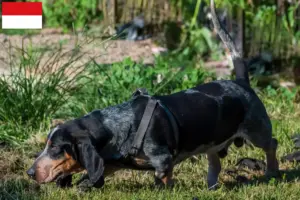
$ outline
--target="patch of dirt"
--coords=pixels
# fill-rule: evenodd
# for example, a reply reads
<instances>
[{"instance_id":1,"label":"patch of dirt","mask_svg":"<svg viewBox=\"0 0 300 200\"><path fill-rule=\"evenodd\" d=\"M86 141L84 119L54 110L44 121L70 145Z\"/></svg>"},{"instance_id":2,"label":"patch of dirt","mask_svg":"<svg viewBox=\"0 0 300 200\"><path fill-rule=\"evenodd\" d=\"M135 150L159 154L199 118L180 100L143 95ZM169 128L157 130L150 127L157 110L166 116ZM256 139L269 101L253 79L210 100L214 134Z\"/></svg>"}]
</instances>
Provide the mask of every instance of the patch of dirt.
<instances>
[{"instance_id":1,"label":"patch of dirt","mask_svg":"<svg viewBox=\"0 0 300 200\"><path fill-rule=\"evenodd\" d=\"M151 39L140 41L111 40L104 41L100 39L91 38L87 38L81 35L77 36L74 35L60 34L50 32L50 34L46 32L43 34L35 35L26 37L18 35L8 35L0 34L0 56L0 74L4 74L8 73L9 67L9 47L12 46L14 50L12 51L17 51L24 47L26 49L30 47L43 50L48 50L56 46L57 47L61 45L64 50L66 51L74 49L75 44L79 44L82 46L81 51L89 53L82 59L88 59L91 57L96 57L96 62L103 64L108 64L121 61L125 58L130 57L135 61L142 61L146 64L150 64L154 62L154 54L156 54L158 50L165 50L156 46Z\"/></svg>"},{"instance_id":2,"label":"patch of dirt","mask_svg":"<svg viewBox=\"0 0 300 200\"><path fill-rule=\"evenodd\" d=\"M45 29L40 34L31 36L11 35L0 34L0 74L9 74L9 55L16 52L9 53L9 46L14 47L14 51L23 47L26 49L31 48L39 49L42 51L46 50L55 51L54 48L61 46L64 51L69 51L74 49L75 44L81 44L81 51L89 53L80 60L85 62L92 57L98 63L105 64L109 64L122 61L124 58L129 57L135 61L141 61L146 64L153 64L155 54L159 54L167 49L157 46L151 38L143 41L110 40L104 40L97 38L87 38L82 35L76 35L64 34L60 31L49 29ZM207 69L215 72L218 77L222 77L227 76L231 73L231 69L228 68L228 60L223 60L225 61L210 62L203 64ZM41 62L42 63L47 60L46 55ZM68 59L63 57L61 63Z\"/></svg>"}]
</instances>

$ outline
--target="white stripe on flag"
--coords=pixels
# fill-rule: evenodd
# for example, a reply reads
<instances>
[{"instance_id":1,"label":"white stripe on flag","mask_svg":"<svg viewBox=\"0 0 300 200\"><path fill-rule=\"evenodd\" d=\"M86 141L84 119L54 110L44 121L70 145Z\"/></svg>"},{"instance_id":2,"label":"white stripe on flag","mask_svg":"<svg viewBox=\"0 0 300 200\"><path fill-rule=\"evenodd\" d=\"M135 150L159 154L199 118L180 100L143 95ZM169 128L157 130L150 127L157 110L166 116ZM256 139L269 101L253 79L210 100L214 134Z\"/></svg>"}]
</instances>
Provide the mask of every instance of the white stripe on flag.
<instances>
[{"instance_id":1,"label":"white stripe on flag","mask_svg":"<svg viewBox=\"0 0 300 200\"><path fill-rule=\"evenodd\" d=\"M42 16L38 15L29 16L27 15L2 15L2 29L42 29Z\"/></svg>"}]
</instances>

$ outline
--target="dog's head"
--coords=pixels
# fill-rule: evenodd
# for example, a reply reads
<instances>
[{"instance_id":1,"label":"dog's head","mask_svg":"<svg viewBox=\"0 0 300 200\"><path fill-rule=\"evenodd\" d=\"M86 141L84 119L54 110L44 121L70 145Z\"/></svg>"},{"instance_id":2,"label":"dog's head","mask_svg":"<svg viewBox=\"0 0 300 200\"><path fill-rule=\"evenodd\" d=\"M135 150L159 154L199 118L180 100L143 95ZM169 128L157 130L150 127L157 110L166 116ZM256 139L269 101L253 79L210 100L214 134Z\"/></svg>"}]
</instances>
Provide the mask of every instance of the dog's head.
<instances>
[{"instance_id":1,"label":"dog's head","mask_svg":"<svg viewBox=\"0 0 300 200\"><path fill-rule=\"evenodd\" d=\"M62 124L64 125L59 125L52 130L50 132L47 139L46 145L44 149L38 156L31 167L27 170L27 174L33 179L40 183L46 183L56 181L66 176L74 173L79 172L85 169L89 176L92 183L95 184L102 178L104 168L103 163L103 159L99 155L92 140L92 137L88 131L81 128L75 125L70 125Z\"/></svg>"}]
</instances>

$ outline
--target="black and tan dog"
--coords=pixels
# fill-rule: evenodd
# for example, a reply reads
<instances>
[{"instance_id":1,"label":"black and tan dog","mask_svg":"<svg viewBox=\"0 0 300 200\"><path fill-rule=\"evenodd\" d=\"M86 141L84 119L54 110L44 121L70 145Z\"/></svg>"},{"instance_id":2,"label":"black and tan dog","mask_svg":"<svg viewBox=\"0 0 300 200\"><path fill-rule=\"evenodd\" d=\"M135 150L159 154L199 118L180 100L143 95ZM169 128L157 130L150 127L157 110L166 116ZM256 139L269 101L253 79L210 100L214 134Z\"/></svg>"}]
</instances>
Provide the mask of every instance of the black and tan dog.
<instances>
[{"instance_id":1,"label":"black and tan dog","mask_svg":"<svg viewBox=\"0 0 300 200\"><path fill-rule=\"evenodd\" d=\"M206 153L209 161L208 176L208 187L213 189L217 182L221 166L218 152L228 148L235 138L244 138L263 150L266 154L267 162L267 172L278 172L278 164L276 156L277 140L272 138L272 126L263 104L250 86L247 70L242 57L237 50L226 30L221 27L215 12L214 1L211 0L213 23L222 40L227 46L231 53L236 73L236 80L215 81L173 94L164 96L150 96L143 94L135 94L132 99L122 104L94 111L83 117L69 121L56 127L49 133L46 147L28 171L28 175L40 183L45 183L59 180L86 169L87 174L79 181L78 188L101 187L104 183L104 176L121 168L145 169L154 170L157 183L168 185L172 184L172 172L174 165L193 155ZM143 119L148 117L150 119L142 136L137 135L138 129L145 128ZM149 102L153 100L157 102L153 108L153 112L147 113ZM142 141L140 148L133 154L131 149L138 141Z\"/></svg>"}]
</instances>

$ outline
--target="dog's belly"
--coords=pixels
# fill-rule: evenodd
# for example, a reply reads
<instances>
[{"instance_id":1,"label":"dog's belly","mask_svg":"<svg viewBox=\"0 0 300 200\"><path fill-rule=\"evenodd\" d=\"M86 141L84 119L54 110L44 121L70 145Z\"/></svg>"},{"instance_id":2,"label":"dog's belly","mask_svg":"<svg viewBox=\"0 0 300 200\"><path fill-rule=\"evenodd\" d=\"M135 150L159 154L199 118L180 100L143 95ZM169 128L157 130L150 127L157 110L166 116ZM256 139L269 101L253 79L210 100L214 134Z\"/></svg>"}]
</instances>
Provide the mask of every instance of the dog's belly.
<instances>
[{"instance_id":1,"label":"dog's belly","mask_svg":"<svg viewBox=\"0 0 300 200\"><path fill-rule=\"evenodd\" d=\"M235 134L234 135L223 142L217 145L213 144L213 142L210 144L204 144L199 146L199 147L192 151L181 151L174 159L173 163L176 164L177 164L192 156L200 154L209 153L217 153L221 150L228 147L232 142L232 141L239 135Z\"/></svg>"}]
</instances>

